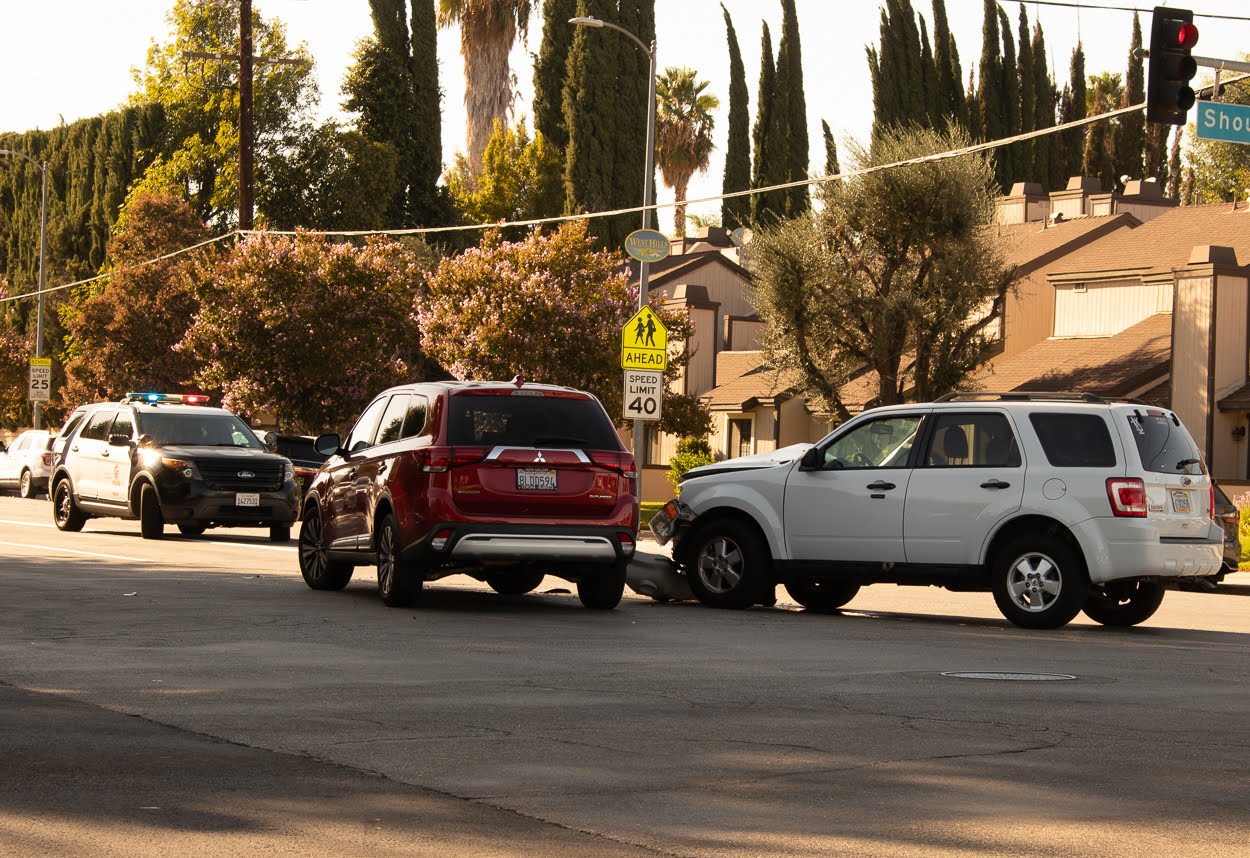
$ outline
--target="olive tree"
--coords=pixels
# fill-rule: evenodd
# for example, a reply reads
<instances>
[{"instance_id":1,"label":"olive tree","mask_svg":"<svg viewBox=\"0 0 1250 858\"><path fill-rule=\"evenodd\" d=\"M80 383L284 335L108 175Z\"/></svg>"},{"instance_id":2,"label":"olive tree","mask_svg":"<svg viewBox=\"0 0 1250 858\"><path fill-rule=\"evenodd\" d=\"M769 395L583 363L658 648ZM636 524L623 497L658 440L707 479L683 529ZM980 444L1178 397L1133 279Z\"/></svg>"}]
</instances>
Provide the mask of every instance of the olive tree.
<instances>
[{"instance_id":1,"label":"olive tree","mask_svg":"<svg viewBox=\"0 0 1250 858\"><path fill-rule=\"evenodd\" d=\"M821 411L843 421L851 415L841 393L846 382L868 370L876 375L875 405L927 400L954 389L991 356L993 328L1015 275L1001 260L991 229L996 188L992 161L977 154L881 169L871 169L969 145L964 131L896 130L882 132L869 150L855 145L850 152L855 170L869 169L822 190L823 207L764 231L752 244L751 267L757 283L757 306L766 326L765 347L774 365L795 374L808 396Z\"/></svg>"}]
</instances>

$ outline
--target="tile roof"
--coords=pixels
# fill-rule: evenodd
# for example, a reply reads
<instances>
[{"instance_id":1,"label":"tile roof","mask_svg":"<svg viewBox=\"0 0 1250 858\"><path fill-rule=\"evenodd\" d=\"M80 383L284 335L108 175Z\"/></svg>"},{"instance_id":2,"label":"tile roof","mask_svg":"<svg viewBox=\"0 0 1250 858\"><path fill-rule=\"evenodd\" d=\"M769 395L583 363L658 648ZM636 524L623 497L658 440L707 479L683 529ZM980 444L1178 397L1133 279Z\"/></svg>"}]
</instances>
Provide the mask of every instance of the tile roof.
<instances>
[{"instance_id":1,"label":"tile roof","mask_svg":"<svg viewBox=\"0 0 1250 858\"><path fill-rule=\"evenodd\" d=\"M974 377L973 384L980 389L998 391L1024 390L1047 391L1085 391L1109 395L1127 395L1169 371L1171 358L1171 313L1154 314L1114 336L1094 338L1050 338L1012 357L996 360Z\"/></svg>"},{"instance_id":2,"label":"tile roof","mask_svg":"<svg viewBox=\"0 0 1250 858\"><path fill-rule=\"evenodd\" d=\"M1106 272L1125 270L1166 270L1186 265L1194 247L1198 245L1228 246L1234 248L1239 265L1250 264L1250 209L1243 204L1234 211L1230 203L1177 207L1131 230L1118 230L1089 246L1075 252L1052 271L1065 273Z\"/></svg>"},{"instance_id":3,"label":"tile roof","mask_svg":"<svg viewBox=\"0 0 1250 858\"><path fill-rule=\"evenodd\" d=\"M1218 400L1218 407L1220 411L1229 412L1250 412L1250 381L1247 384L1234 392Z\"/></svg>"},{"instance_id":4,"label":"tile roof","mask_svg":"<svg viewBox=\"0 0 1250 858\"><path fill-rule=\"evenodd\" d=\"M1057 257L1064 254L1056 252L1065 249L1067 245L1075 245L1070 251L1079 248L1083 239L1093 239L1098 234L1119 230L1130 231L1142 223L1128 212L1113 215L1075 218L1057 223L1036 222L1000 225L996 228L1004 260L1007 264L1025 267L1053 254Z\"/></svg>"},{"instance_id":5,"label":"tile roof","mask_svg":"<svg viewBox=\"0 0 1250 858\"><path fill-rule=\"evenodd\" d=\"M800 379L796 373L776 369L764 362L762 352L722 352L718 357L717 378L724 382L700 397L712 410L742 410L752 407L759 399L788 398L802 395ZM862 410L870 399L876 397L878 385L876 372L866 372L850 380L841 390L843 402L851 412ZM721 359L728 354L741 356L737 363L722 364ZM726 372L745 367L745 371L733 376L721 374L723 366Z\"/></svg>"},{"instance_id":6,"label":"tile roof","mask_svg":"<svg viewBox=\"0 0 1250 858\"><path fill-rule=\"evenodd\" d=\"M716 354L715 378L718 384L724 384L759 368L765 364L765 358L763 352L756 350L722 350Z\"/></svg>"}]
</instances>

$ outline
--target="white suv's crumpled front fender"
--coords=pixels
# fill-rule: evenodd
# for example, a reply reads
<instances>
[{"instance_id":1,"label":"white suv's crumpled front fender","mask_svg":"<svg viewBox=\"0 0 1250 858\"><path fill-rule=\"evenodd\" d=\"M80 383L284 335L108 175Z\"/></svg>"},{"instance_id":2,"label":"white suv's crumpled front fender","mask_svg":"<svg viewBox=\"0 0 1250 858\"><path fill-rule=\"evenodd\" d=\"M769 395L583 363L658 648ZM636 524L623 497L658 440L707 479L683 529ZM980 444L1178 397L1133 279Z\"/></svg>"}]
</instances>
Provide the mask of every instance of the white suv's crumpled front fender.
<instances>
[{"instance_id":1,"label":"white suv's crumpled front fender","mask_svg":"<svg viewBox=\"0 0 1250 858\"><path fill-rule=\"evenodd\" d=\"M709 476L683 484L680 499L697 517L686 529L698 527L703 521L715 516L718 510L734 510L751 518L758 526L767 541L770 554L774 559L788 559L783 536L782 509L786 479L794 463L773 467L725 474L725 479Z\"/></svg>"}]
</instances>

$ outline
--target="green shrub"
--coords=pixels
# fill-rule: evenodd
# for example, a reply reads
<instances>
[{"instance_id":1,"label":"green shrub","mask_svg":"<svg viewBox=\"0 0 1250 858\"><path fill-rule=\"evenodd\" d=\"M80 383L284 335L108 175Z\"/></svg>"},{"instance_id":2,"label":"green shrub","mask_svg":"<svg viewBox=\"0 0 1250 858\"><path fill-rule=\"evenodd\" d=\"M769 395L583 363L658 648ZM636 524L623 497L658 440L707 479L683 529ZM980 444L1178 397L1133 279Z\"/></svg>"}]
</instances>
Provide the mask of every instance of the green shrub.
<instances>
[{"instance_id":1,"label":"green shrub","mask_svg":"<svg viewBox=\"0 0 1250 858\"><path fill-rule=\"evenodd\" d=\"M675 454L670 461L667 477L676 492L680 493L680 483L686 473L693 468L704 465L711 464L715 461L712 456L709 441L704 438L683 438L678 441Z\"/></svg>"}]
</instances>

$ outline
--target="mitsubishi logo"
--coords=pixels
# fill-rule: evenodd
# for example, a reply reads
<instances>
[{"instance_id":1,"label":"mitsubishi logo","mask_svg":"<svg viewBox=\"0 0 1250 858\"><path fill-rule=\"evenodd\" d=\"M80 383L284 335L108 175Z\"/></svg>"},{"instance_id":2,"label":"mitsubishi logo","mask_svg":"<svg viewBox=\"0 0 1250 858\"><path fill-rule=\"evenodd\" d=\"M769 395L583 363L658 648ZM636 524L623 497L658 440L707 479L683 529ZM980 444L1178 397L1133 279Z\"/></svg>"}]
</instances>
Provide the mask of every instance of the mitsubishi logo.
<instances>
[{"instance_id":1,"label":"mitsubishi logo","mask_svg":"<svg viewBox=\"0 0 1250 858\"><path fill-rule=\"evenodd\" d=\"M534 460L535 463L540 463L538 462L547 463L541 451L539 451L536 456Z\"/></svg>"},{"instance_id":2,"label":"mitsubishi logo","mask_svg":"<svg viewBox=\"0 0 1250 858\"><path fill-rule=\"evenodd\" d=\"M237 476L242 479L251 479L256 475L251 471L247 470L243 470L238 472Z\"/></svg>"}]
</instances>

